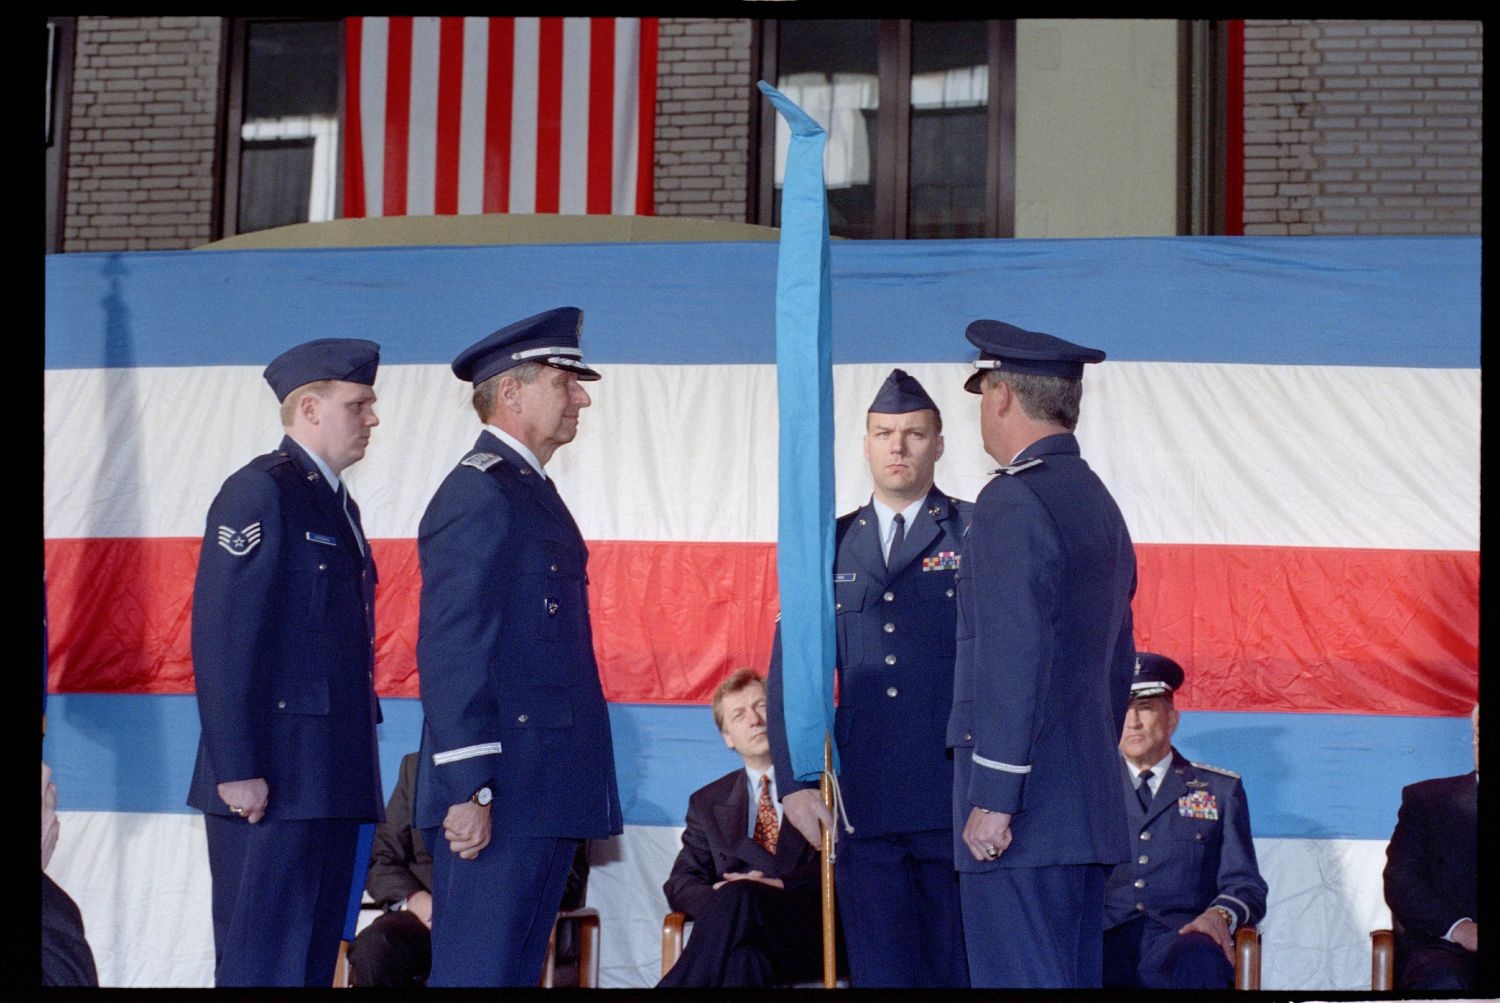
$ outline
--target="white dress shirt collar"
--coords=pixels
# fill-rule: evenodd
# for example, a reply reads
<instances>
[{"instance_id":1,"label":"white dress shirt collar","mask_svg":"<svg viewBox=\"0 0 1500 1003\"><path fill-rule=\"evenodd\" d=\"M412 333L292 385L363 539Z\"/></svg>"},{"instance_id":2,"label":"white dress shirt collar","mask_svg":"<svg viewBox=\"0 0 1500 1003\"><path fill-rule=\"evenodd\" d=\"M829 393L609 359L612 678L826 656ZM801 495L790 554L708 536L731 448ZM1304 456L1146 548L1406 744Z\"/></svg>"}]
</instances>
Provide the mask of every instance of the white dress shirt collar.
<instances>
[{"instance_id":1,"label":"white dress shirt collar","mask_svg":"<svg viewBox=\"0 0 1500 1003\"><path fill-rule=\"evenodd\" d=\"M516 451L545 480L547 476L542 465L530 449L509 433L493 425L486 424L485 428L506 444Z\"/></svg>"}]
</instances>

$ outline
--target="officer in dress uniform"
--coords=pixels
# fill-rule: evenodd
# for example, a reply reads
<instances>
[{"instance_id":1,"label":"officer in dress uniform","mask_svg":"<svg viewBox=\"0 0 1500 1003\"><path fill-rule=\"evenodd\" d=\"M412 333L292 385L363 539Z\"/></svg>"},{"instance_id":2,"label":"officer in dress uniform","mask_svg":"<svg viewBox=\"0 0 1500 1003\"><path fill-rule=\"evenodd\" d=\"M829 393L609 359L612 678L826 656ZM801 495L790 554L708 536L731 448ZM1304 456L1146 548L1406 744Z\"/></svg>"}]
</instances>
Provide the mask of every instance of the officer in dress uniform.
<instances>
[{"instance_id":1,"label":"officer in dress uniform","mask_svg":"<svg viewBox=\"0 0 1500 1003\"><path fill-rule=\"evenodd\" d=\"M296 346L274 359L263 374L278 398L286 434L277 451L257 457L227 479L209 509L194 589L191 643L202 734L187 804L204 811L211 870L217 986L330 986L344 921L360 823L384 818L376 735L379 714L373 679L375 565L354 504L340 475L364 455L374 425L379 345L365 340L323 339Z\"/></svg>"},{"instance_id":2,"label":"officer in dress uniform","mask_svg":"<svg viewBox=\"0 0 1500 1003\"><path fill-rule=\"evenodd\" d=\"M954 813L955 845L971 983L977 987L1098 987L1102 976L1102 917L1106 876L1128 853L1126 818L1118 789L1118 741L1135 660L1130 603L1135 587L1135 559L1127 527L1109 491L1081 458L1075 436L1084 364L1103 361L1104 352L993 320L970 323L966 335L981 353L965 389L980 394L980 424L985 450L1003 466L979 495L958 575L957 655L953 709L947 737L955 755Z\"/></svg>"},{"instance_id":3,"label":"officer in dress uniform","mask_svg":"<svg viewBox=\"0 0 1500 1003\"><path fill-rule=\"evenodd\" d=\"M955 581L973 505L949 496L934 486L934 465L943 453L941 413L918 380L896 368L883 383L868 410L864 448L874 484L871 502L837 520L834 578L840 698L835 720L842 797L853 831L840 843L835 876L853 986L961 987L968 985L957 886L952 863L951 795L953 763L943 736L953 692ZM793 779L782 714L779 634L770 671L770 732L786 815L813 846L821 845L820 825L833 825L815 784Z\"/></svg>"},{"instance_id":4,"label":"officer in dress uniform","mask_svg":"<svg viewBox=\"0 0 1500 1003\"><path fill-rule=\"evenodd\" d=\"M414 817L433 856L432 986L537 986L553 925L578 843L622 832L608 715L595 660L587 595L587 547L545 466L556 449L575 438L581 410L591 402L581 383L601 377L583 362L579 342L583 312L564 306L509 324L461 352L451 365L458 378L474 384L473 407L485 425L476 443L442 482L420 521L418 542L422 578L418 654L424 719Z\"/></svg>"},{"instance_id":5,"label":"officer in dress uniform","mask_svg":"<svg viewBox=\"0 0 1500 1003\"><path fill-rule=\"evenodd\" d=\"M1181 666L1167 656L1141 651L1132 683L1131 701L1120 743L1121 796L1131 823L1133 857L1113 869L1105 896L1105 987L1169 989L1230 989L1233 984L1233 934L1241 926L1258 923L1264 915L1267 887L1257 868L1246 797L1237 773L1188 760L1170 743L1179 721L1173 695L1185 679Z\"/></svg>"}]
</instances>

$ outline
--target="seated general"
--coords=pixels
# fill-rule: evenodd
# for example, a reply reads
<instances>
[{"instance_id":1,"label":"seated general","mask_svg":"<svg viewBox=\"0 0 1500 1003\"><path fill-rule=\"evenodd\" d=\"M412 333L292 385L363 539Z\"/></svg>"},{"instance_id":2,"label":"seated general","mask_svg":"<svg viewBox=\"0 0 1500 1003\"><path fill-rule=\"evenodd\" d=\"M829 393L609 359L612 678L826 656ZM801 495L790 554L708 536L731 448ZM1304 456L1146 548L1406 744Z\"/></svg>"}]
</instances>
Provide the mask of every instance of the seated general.
<instances>
[{"instance_id":1,"label":"seated general","mask_svg":"<svg viewBox=\"0 0 1500 1003\"><path fill-rule=\"evenodd\" d=\"M765 681L750 669L739 669L717 688L712 701L713 717L726 745L740 755L744 766L691 794L681 849L663 889L671 909L685 913L694 922L683 953L659 984L671 987L757 987L819 978L823 967L818 854L792 825L782 826L767 729Z\"/></svg>"},{"instance_id":2,"label":"seated general","mask_svg":"<svg viewBox=\"0 0 1500 1003\"><path fill-rule=\"evenodd\" d=\"M1166 656L1141 651L1138 657L1121 741L1121 795L1126 801L1131 831L1132 859L1114 868L1105 893L1104 987L1227 989L1233 987L1233 935L1238 927L1258 923L1265 911L1267 887L1258 870L1245 794L1237 773L1188 760L1171 743L1180 719L1173 696L1184 680L1183 668Z\"/></svg>"},{"instance_id":3,"label":"seated general","mask_svg":"<svg viewBox=\"0 0 1500 1003\"><path fill-rule=\"evenodd\" d=\"M1391 910L1396 942L1396 986L1400 990L1467 991L1476 988L1479 913L1477 868L1479 709L1476 703L1471 713L1476 770L1456 776L1428 780L1403 787L1397 824L1388 845L1384 881L1385 899Z\"/></svg>"}]
</instances>

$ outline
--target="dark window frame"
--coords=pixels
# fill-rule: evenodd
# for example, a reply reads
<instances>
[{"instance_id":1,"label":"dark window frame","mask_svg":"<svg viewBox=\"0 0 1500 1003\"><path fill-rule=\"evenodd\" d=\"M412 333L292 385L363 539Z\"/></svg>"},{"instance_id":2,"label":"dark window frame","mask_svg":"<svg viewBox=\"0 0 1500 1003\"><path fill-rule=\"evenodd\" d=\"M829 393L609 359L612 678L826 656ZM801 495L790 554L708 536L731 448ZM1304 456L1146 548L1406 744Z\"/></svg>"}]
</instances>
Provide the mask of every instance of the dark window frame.
<instances>
[{"instance_id":1,"label":"dark window frame","mask_svg":"<svg viewBox=\"0 0 1500 1003\"><path fill-rule=\"evenodd\" d=\"M47 22L47 79L48 87L47 130L44 164L45 181L44 254L59 253L64 250L69 134L71 123L71 102L77 17L48 17Z\"/></svg>"},{"instance_id":2,"label":"dark window frame","mask_svg":"<svg viewBox=\"0 0 1500 1003\"><path fill-rule=\"evenodd\" d=\"M875 172L875 215L873 239L907 239L909 231L910 107L912 20L881 19L877 22L880 99L876 122L878 150L893 151L876 159ZM985 215L982 237L1010 237L1014 236L1016 71L1014 19L986 21L990 72L988 104ZM746 216L752 223L774 226L774 195L775 118L758 90L752 89L751 132L753 139ZM752 27L752 52L760 79L775 83L777 76L778 20L757 20Z\"/></svg>"},{"instance_id":3,"label":"dark window frame","mask_svg":"<svg viewBox=\"0 0 1500 1003\"><path fill-rule=\"evenodd\" d=\"M241 183L242 138L250 29L253 24L287 22L333 20L325 17L227 17L224 35L224 57L219 61L223 75L220 88L222 100L218 161L222 166L215 174L216 182L213 195L213 239L237 234ZM336 173L337 181L334 218L342 218L344 201L342 160L347 139L344 133L347 79L341 64L338 76L339 169Z\"/></svg>"}]
</instances>

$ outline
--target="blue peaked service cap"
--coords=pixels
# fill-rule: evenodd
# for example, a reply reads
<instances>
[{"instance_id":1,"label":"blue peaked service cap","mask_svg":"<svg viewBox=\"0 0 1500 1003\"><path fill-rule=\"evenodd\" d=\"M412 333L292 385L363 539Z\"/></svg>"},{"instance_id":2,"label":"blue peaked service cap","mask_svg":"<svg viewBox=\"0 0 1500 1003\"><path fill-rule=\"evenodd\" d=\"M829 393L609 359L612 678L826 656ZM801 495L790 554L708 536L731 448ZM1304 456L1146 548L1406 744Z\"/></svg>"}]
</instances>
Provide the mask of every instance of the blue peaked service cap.
<instances>
[{"instance_id":1,"label":"blue peaked service cap","mask_svg":"<svg viewBox=\"0 0 1500 1003\"><path fill-rule=\"evenodd\" d=\"M981 319L973 322L966 329L966 338L980 350L980 357L972 363L977 371L965 382L965 388L969 393L981 394L980 381L984 371L989 370L1081 379L1084 364L1102 362L1106 356L1102 350L1085 347L1045 333L1030 331L996 320Z\"/></svg>"},{"instance_id":2,"label":"blue peaked service cap","mask_svg":"<svg viewBox=\"0 0 1500 1003\"><path fill-rule=\"evenodd\" d=\"M577 307L559 307L519 320L496 331L460 352L451 365L456 376L477 386L490 377L527 362L535 362L574 373L580 381L600 380L600 374L583 363L579 342L584 313Z\"/></svg>"},{"instance_id":3,"label":"blue peaked service cap","mask_svg":"<svg viewBox=\"0 0 1500 1003\"><path fill-rule=\"evenodd\" d=\"M1160 696L1169 696L1183 684L1185 673L1181 666L1171 658L1156 653L1141 651L1137 655L1130 695L1131 700Z\"/></svg>"},{"instance_id":4,"label":"blue peaked service cap","mask_svg":"<svg viewBox=\"0 0 1500 1003\"><path fill-rule=\"evenodd\" d=\"M319 339L297 345L276 357L266 368L263 374L279 401L283 401L296 389L309 383L325 380L335 380L373 386L379 363L380 346L376 342L359 339Z\"/></svg>"},{"instance_id":5,"label":"blue peaked service cap","mask_svg":"<svg viewBox=\"0 0 1500 1003\"><path fill-rule=\"evenodd\" d=\"M900 368L892 370L880 388L868 409L870 413L893 414L903 414L926 409L940 411L918 380Z\"/></svg>"}]
</instances>

